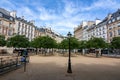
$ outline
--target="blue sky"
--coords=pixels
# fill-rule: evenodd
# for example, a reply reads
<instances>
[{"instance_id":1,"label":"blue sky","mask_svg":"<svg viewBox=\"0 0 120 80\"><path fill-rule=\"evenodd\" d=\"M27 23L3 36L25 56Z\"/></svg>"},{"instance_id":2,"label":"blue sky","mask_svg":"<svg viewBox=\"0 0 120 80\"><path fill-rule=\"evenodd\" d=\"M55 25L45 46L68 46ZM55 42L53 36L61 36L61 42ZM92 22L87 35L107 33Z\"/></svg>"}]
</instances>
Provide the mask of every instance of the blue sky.
<instances>
[{"instance_id":1,"label":"blue sky","mask_svg":"<svg viewBox=\"0 0 120 80\"><path fill-rule=\"evenodd\" d=\"M118 8L120 8L120 0L0 0L0 7L3 8L4 8L9 11L16 10L17 12L17 16L19 17L24 16L28 21L31 20L35 20L35 25L39 27L42 26L52 27L51 28L51 29L63 35L66 35L70 30L73 34L74 28L75 27L77 27L81 22L82 21L86 21L90 20L94 21L97 17L98 18L102 20L105 16L106 17L108 13L112 13L116 11L117 11Z\"/></svg>"}]
</instances>

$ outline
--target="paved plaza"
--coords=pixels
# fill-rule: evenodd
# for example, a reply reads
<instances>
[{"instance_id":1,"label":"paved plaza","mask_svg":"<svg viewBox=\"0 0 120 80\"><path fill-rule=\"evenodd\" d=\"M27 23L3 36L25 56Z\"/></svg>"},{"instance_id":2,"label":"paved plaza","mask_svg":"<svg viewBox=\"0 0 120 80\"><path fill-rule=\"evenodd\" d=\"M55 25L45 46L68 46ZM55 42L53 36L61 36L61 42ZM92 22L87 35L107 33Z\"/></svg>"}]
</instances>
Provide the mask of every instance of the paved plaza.
<instances>
[{"instance_id":1,"label":"paved plaza","mask_svg":"<svg viewBox=\"0 0 120 80\"><path fill-rule=\"evenodd\" d=\"M31 56L30 58L30 62L27 66L27 70L28 71L24 72L23 67L19 69L8 73L1 76L0 79L1 80L120 80L120 59L116 58L110 58L104 57L98 58L90 57L80 56L72 57L72 69L73 73L71 74L67 74L67 67L68 57L56 56L41 56L35 55L37 56Z\"/></svg>"}]
</instances>

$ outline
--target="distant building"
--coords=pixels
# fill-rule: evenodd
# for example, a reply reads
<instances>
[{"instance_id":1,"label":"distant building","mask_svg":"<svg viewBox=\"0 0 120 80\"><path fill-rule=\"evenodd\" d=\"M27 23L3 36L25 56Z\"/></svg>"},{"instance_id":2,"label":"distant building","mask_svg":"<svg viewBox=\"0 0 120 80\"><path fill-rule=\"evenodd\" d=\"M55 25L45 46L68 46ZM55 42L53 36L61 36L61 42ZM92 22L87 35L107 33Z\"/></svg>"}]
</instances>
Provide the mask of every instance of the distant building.
<instances>
[{"instance_id":1,"label":"distant building","mask_svg":"<svg viewBox=\"0 0 120 80\"><path fill-rule=\"evenodd\" d=\"M82 40L83 40L83 30L84 28L87 24L88 23L84 21L76 28L74 28L74 33L75 39L76 37L79 41Z\"/></svg>"},{"instance_id":2,"label":"distant building","mask_svg":"<svg viewBox=\"0 0 120 80\"><path fill-rule=\"evenodd\" d=\"M62 41L64 37L57 33L52 30L50 29L52 28L42 28L44 27L40 28L36 27L35 30L35 37L44 36L48 36L56 40L57 42L58 43Z\"/></svg>"},{"instance_id":3,"label":"distant building","mask_svg":"<svg viewBox=\"0 0 120 80\"><path fill-rule=\"evenodd\" d=\"M14 27L15 25L14 18L10 15L9 11L6 10L2 8L0 8L0 35L5 35L5 37L6 39L14 35L14 31L15 31Z\"/></svg>"}]
</instances>

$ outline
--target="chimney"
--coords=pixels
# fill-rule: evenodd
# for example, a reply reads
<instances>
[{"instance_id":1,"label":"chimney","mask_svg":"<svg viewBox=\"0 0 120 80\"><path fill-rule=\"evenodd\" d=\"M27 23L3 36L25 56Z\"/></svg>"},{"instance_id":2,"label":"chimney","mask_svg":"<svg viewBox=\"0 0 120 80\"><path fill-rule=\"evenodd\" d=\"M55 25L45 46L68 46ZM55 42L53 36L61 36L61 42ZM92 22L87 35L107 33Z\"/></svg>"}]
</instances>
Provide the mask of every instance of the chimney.
<instances>
[{"instance_id":1,"label":"chimney","mask_svg":"<svg viewBox=\"0 0 120 80\"><path fill-rule=\"evenodd\" d=\"M24 16L20 17L23 19L24 19Z\"/></svg>"},{"instance_id":2,"label":"chimney","mask_svg":"<svg viewBox=\"0 0 120 80\"><path fill-rule=\"evenodd\" d=\"M32 23L34 25L36 23L34 22L36 21L32 20L29 22Z\"/></svg>"},{"instance_id":3,"label":"chimney","mask_svg":"<svg viewBox=\"0 0 120 80\"><path fill-rule=\"evenodd\" d=\"M100 19L96 18L95 23L96 26L98 24L102 21Z\"/></svg>"},{"instance_id":4,"label":"chimney","mask_svg":"<svg viewBox=\"0 0 120 80\"><path fill-rule=\"evenodd\" d=\"M109 13L107 17L108 17L108 21L111 17L113 15Z\"/></svg>"},{"instance_id":5,"label":"chimney","mask_svg":"<svg viewBox=\"0 0 120 80\"><path fill-rule=\"evenodd\" d=\"M14 17L15 19L16 17L16 11L14 10L10 12L10 16Z\"/></svg>"}]
</instances>

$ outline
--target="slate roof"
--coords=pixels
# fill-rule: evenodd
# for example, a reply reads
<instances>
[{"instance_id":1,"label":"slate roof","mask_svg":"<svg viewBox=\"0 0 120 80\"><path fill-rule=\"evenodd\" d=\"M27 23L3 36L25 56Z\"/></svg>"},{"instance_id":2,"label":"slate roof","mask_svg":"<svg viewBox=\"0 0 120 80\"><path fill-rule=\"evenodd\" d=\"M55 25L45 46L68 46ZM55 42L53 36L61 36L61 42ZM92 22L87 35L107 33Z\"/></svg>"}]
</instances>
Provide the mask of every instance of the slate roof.
<instances>
[{"instance_id":1,"label":"slate roof","mask_svg":"<svg viewBox=\"0 0 120 80\"><path fill-rule=\"evenodd\" d=\"M2 17L8 20L13 21L14 21L14 19L11 15L10 17L10 12L2 8L0 8L0 13L2 14L1 18Z\"/></svg>"}]
</instances>

